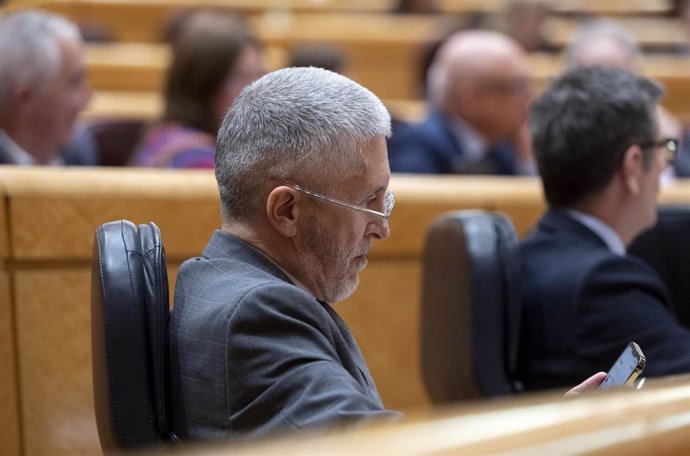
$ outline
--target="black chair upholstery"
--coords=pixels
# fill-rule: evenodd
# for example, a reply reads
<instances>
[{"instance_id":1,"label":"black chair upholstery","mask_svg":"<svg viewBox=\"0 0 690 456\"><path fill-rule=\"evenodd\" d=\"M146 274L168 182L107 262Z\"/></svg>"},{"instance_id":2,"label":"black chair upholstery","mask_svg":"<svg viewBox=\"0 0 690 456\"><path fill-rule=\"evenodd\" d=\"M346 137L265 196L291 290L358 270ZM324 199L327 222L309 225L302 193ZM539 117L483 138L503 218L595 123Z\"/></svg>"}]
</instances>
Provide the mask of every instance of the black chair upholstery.
<instances>
[{"instance_id":1,"label":"black chair upholstery","mask_svg":"<svg viewBox=\"0 0 690 456\"><path fill-rule=\"evenodd\" d=\"M690 328L690 206L684 205L672 206L659 206L657 224L637 237L628 248L628 252L645 260L660 276L669 290L676 315L680 323L686 327Z\"/></svg>"},{"instance_id":2,"label":"black chair upholstery","mask_svg":"<svg viewBox=\"0 0 690 456\"><path fill-rule=\"evenodd\" d=\"M152 223L137 226L125 220L102 224L96 232L92 265L92 301L91 306L93 378L95 410L99 436L104 454L115 454L125 450L146 447L165 447L165 441L176 440L170 428L169 370L167 325L169 313L168 302L168 287L164 249L159 229Z\"/></svg>"},{"instance_id":3,"label":"black chair upholstery","mask_svg":"<svg viewBox=\"0 0 690 456\"><path fill-rule=\"evenodd\" d=\"M143 138L148 124L144 120L132 118L112 118L108 119L100 119L89 121L86 126L86 130L93 136L98 153L98 164L102 166L124 166L128 165L140 140Z\"/></svg>"},{"instance_id":4,"label":"black chair upholstery","mask_svg":"<svg viewBox=\"0 0 690 456\"><path fill-rule=\"evenodd\" d=\"M423 377L430 397L434 403L445 403L480 397L514 394L522 389L515 376L518 352L521 306L519 287L518 239L511 221L505 215L474 211L459 211L446 214L433 221L428 230L423 259L422 302L422 363Z\"/></svg>"}]
</instances>

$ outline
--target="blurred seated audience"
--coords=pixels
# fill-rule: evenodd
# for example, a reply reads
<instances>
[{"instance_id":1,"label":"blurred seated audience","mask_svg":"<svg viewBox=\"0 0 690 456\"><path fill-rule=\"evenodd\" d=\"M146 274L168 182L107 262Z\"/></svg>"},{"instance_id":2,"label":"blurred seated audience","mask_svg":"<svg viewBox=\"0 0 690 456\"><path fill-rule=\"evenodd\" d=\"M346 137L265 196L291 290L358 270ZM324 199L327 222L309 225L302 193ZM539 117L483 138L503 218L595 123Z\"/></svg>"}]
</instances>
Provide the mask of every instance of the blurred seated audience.
<instances>
[{"instance_id":1,"label":"blurred seated audience","mask_svg":"<svg viewBox=\"0 0 690 456\"><path fill-rule=\"evenodd\" d=\"M167 73L164 96L165 106L162 119L148 131L138 147L132 160L132 165L171 168L214 168L216 137L218 128L227 110L242 88L264 73L264 64L259 44L246 27L235 18L219 11L198 10L192 13L183 21L172 42L172 61Z\"/></svg>"},{"instance_id":2,"label":"blurred seated audience","mask_svg":"<svg viewBox=\"0 0 690 456\"><path fill-rule=\"evenodd\" d=\"M498 16L498 29L513 39L528 53L537 52L557 52L558 48L547 39L544 32L544 25L551 12L549 5L543 0L509 0Z\"/></svg>"},{"instance_id":3,"label":"blurred seated audience","mask_svg":"<svg viewBox=\"0 0 690 456\"><path fill-rule=\"evenodd\" d=\"M612 20L596 19L585 23L577 30L573 41L566 51L566 68L574 68L580 66L609 66L621 68L634 72L640 72L642 56L638 44L629 32L618 23ZM660 104L657 108L657 119L661 136L680 138L679 151L673 166L664 171L663 178L671 178L675 176L690 176L690 132L683 133L683 127L680 121Z\"/></svg>"},{"instance_id":4,"label":"blurred seated audience","mask_svg":"<svg viewBox=\"0 0 690 456\"><path fill-rule=\"evenodd\" d=\"M391 138L389 155L392 172L443 174L457 173L474 174L500 174L507 175L533 172L533 166L526 127L527 111L531 96L529 77L529 63L524 51L511 39L494 31L471 30L454 33L439 49L429 70L429 83L430 113L422 123L411 126Z\"/></svg>"},{"instance_id":5,"label":"blurred seated audience","mask_svg":"<svg viewBox=\"0 0 690 456\"><path fill-rule=\"evenodd\" d=\"M0 164L31 165L96 165L95 151L90 137L84 133L74 142L75 123L79 114L86 106L91 96L87 82L82 39L76 26L62 17L35 10L22 10L0 17Z\"/></svg>"},{"instance_id":6,"label":"blurred seated audience","mask_svg":"<svg viewBox=\"0 0 690 456\"><path fill-rule=\"evenodd\" d=\"M645 262L626 254L626 248L638 234L656 223L656 200L661 172L672 161L676 142L661 135L656 122L656 108L663 91L658 84L620 68L595 66L574 68L552 83L531 108L530 123L535 155L549 208L521 246L523 313L518 376L529 390L561 387L583 379L592 371L608 369L631 340L637 342L647 357L646 375L651 377L690 372L690 332L680 325L673 314L667 289L655 272Z\"/></svg>"},{"instance_id":7,"label":"blurred seated audience","mask_svg":"<svg viewBox=\"0 0 690 456\"><path fill-rule=\"evenodd\" d=\"M440 11L434 0L398 0L392 12L398 14L438 14Z\"/></svg>"},{"instance_id":8,"label":"blurred seated audience","mask_svg":"<svg viewBox=\"0 0 690 456\"><path fill-rule=\"evenodd\" d=\"M626 69L630 71L641 71L641 54L638 44L632 36L625 28L615 21L606 19L596 19L585 22L577 28L572 42L565 51L566 67L570 69L579 66L611 66Z\"/></svg>"}]
</instances>

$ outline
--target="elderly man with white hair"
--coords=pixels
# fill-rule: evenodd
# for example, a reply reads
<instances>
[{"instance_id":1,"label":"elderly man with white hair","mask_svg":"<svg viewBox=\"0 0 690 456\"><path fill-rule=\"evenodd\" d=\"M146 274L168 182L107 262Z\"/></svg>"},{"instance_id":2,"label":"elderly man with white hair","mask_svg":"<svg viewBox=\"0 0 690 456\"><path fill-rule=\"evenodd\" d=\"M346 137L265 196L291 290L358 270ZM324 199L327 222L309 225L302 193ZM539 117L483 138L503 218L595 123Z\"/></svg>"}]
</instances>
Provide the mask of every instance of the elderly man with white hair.
<instances>
[{"instance_id":1,"label":"elderly man with white hair","mask_svg":"<svg viewBox=\"0 0 690 456\"><path fill-rule=\"evenodd\" d=\"M71 142L75 123L79 114L89 101L91 93L87 84L82 41L78 28L64 18L35 10L23 10L0 17L0 164L31 165L66 164L60 154Z\"/></svg>"}]
</instances>

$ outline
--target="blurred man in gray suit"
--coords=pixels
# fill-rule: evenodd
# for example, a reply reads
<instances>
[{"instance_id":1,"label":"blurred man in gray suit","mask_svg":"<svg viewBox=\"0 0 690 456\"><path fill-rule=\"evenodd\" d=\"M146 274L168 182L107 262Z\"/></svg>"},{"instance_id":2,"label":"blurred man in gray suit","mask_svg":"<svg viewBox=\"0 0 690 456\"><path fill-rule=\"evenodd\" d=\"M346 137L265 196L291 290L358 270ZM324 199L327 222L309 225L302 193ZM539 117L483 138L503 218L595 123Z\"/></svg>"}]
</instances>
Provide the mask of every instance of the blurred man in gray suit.
<instances>
[{"instance_id":1,"label":"blurred man in gray suit","mask_svg":"<svg viewBox=\"0 0 690 456\"><path fill-rule=\"evenodd\" d=\"M85 108L91 96L87 82L82 39L78 28L64 18L36 10L26 10L12 13L0 18L0 164L31 165L75 164L95 164L95 152L92 144L72 144L74 126L79 113Z\"/></svg>"}]
</instances>

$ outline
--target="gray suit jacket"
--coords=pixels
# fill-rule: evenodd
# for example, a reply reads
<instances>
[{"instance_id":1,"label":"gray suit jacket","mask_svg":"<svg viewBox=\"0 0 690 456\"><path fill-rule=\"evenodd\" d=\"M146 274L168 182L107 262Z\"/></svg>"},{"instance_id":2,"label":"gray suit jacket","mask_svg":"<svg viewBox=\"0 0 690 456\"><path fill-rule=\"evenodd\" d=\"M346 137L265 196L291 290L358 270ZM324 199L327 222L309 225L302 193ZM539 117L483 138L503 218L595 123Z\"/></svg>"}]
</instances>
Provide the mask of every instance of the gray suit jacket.
<instances>
[{"instance_id":1,"label":"gray suit jacket","mask_svg":"<svg viewBox=\"0 0 690 456\"><path fill-rule=\"evenodd\" d=\"M295 430L338 422L397 414L385 410L357 344L345 324L328 304L319 302L292 283L284 273L256 249L235 237L217 230L210 240L202 256L186 261L179 270L175 293L175 303L169 327L170 335L173 424L175 432L185 439L228 439L257 436L276 431Z\"/></svg>"}]
</instances>

